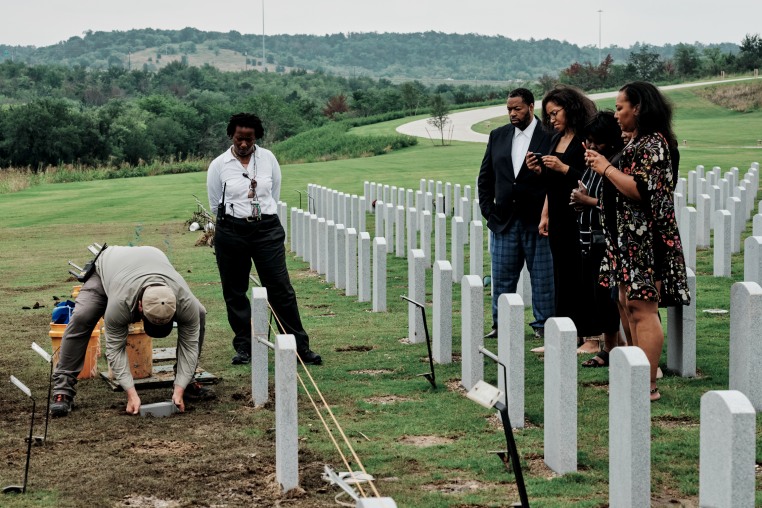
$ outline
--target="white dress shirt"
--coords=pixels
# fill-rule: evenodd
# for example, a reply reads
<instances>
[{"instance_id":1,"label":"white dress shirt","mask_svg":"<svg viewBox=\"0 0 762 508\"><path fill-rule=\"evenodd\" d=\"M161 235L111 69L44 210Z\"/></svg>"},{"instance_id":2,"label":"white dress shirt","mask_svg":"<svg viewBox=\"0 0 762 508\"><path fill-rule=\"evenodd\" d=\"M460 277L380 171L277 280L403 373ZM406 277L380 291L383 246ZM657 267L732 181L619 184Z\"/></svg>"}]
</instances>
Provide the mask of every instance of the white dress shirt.
<instances>
[{"instance_id":1,"label":"white dress shirt","mask_svg":"<svg viewBox=\"0 0 762 508\"><path fill-rule=\"evenodd\" d=\"M225 213L233 217L244 218L252 216L252 198L247 197L250 187L250 178L255 178L257 182L256 193L260 206L262 215L277 215L277 204L280 195L281 173L279 163L271 151L255 145L255 150L246 169L232 153L232 147L215 159L209 166L207 177L207 184L210 212L216 214L218 205L222 202L224 192Z\"/></svg>"},{"instance_id":2,"label":"white dress shirt","mask_svg":"<svg viewBox=\"0 0 762 508\"><path fill-rule=\"evenodd\" d=\"M517 176L524 162L537 122L537 118L533 117L532 122L523 131L515 127L511 153L514 173L514 176Z\"/></svg>"}]
</instances>

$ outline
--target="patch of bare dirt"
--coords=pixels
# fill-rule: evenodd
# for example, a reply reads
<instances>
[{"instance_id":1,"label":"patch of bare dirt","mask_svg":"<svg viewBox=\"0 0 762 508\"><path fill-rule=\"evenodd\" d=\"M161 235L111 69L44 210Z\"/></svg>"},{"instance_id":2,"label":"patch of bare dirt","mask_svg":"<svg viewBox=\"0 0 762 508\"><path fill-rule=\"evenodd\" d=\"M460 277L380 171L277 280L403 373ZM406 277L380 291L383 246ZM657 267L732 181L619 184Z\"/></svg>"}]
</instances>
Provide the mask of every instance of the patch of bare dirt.
<instances>
[{"instance_id":1,"label":"patch of bare dirt","mask_svg":"<svg viewBox=\"0 0 762 508\"><path fill-rule=\"evenodd\" d=\"M445 386L450 390L465 396L467 392L462 385L460 379L452 379L445 381Z\"/></svg>"},{"instance_id":2,"label":"patch of bare dirt","mask_svg":"<svg viewBox=\"0 0 762 508\"><path fill-rule=\"evenodd\" d=\"M485 417L487 421L490 428L497 430L503 430L503 426L502 421L497 412L493 412ZM523 429L514 429L513 428L514 432L519 432L524 429L537 428L539 427L533 423L527 418L525 418L524 423Z\"/></svg>"},{"instance_id":3,"label":"patch of bare dirt","mask_svg":"<svg viewBox=\"0 0 762 508\"><path fill-rule=\"evenodd\" d=\"M176 441L165 441L156 439L152 439L138 444L132 443L127 447L130 452L138 454L149 454L154 456L161 455L168 455L183 454L191 452L199 448L198 444Z\"/></svg>"},{"instance_id":4,"label":"patch of bare dirt","mask_svg":"<svg viewBox=\"0 0 762 508\"><path fill-rule=\"evenodd\" d=\"M254 434L244 429L266 429L272 426L272 409L232 413L215 410L214 404L229 404L234 396L246 393L245 385L224 382L215 386L219 401L190 404L186 413L163 419L144 419L124 415L124 393L113 393L97 379L78 383L77 407L67 418L51 420L46 445L33 448L28 488L33 492L43 490L56 491L59 507L80 507L101 506L149 508L169 508L191 506L223 506L227 507L282 506L305 508L334 506L333 495L325 490L321 477L324 460L303 450L299 454L300 488L284 495L275 481L274 433L268 432ZM26 399L7 389L0 393L0 425L6 437L0 439L0 446L5 456L0 469L0 484L7 484L22 476L26 453L23 438L28 431L30 408ZM34 392L44 393L47 388L42 368L33 377L27 367L21 369ZM145 403L166 398L165 390L149 390L140 393Z\"/></svg>"},{"instance_id":5,"label":"patch of bare dirt","mask_svg":"<svg viewBox=\"0 0 762 508\"><path fill-rule=\"evenodd\" d=\"M528 454L524 456L524 460L526 461L529 474L534 477L542 477L548 480L560 476L550 469L544 462L544 457L540 454L536 454ZM528 473L524 473L526 477Z\"/></svg>"},{"instance_id":6,"label":"patch of bare dirt","mask_svg":"<svg viewBox=\"0 0 762 508\"><path fill-rule=\"evenodd\" d=\"M399 402L406 402L414 400L414 399L406 397L402 397L391 395L383 396L373 397L365 399L365 402L373 404L377 404L384 405L391 404Z\"/></svg>"},{"instance_id":7,"label":"patch of bare dirt","mask_svg":"<svg viewBox=\"0 0 762 508\"><path fill-rule=\"evenodd\" d=\"M698 500L689 498L685 499L681 499L670 495L659 494L651 497L651 508L699 508Z\"/></svg>"},{"instance_id":8,"label":"patch of bare dirt","mask_svg":"<svg viewBox=\"0 0 762 508\"><path fill-rule=\"evenodd\" d=\"M456 494L476 492L480 490L484 490L491 487L487 484L476 480L468 479L454 478L447 481L424 485L422 488L427 491L431 491L440 492L446 494Z\"/></svg>"},{"instance_id":9,"label":"patch of bare dirt","mask_svg":"<svg viewBox=\"0 0 762 508\"><path fill-rule=\"evenodd\" d=\"M122 501L115 504L114 506L119 508L123 507L138 508L174 508L182 506L180 502L173 500L169 500L159 499L153 496L130 495L125 497Z\"/></svg>"},{"instance_id":10,"label":"patch of bare dirt","mask_svg":"<svg viewBox=\"0 0 762 508\"><path fill-rule=\"evenodd\" d=\"M599 390L606 391L606 393L609 389L609 383L606 381L586 381L580 383L580 386L587 387Z\"/></svg>"},{"instance_id":11,"label":"patch of bare dirt","mask_svg":"<svg viewBox=\"0 0 762 508\"><path fill-rule=\"evenodd\" d=\"M675 428L698 427L700 422L697 420L688 416L678 415L679 416L671 415L659 415L652 418L654 424L664 428Z\"/></svg>"},{"instance_id":12,"label":"patch of bare dirt","mask_svg":"<svg viewBox=\"0 0 762 508\"><path fill-rule=\"evenodd\" d=\"M461 360L461 355L457 354L453 354L452 357L452 363L459 363ZM429 363L429 359L428 356L424 356L419 358L419 362L424 363Z\"/></svg>"},{"instance_id":13,"label":"patch of bare dirt","mask_svg":"<svg viewBox=\"0 0 762 508\"><path fill-rule=\"evenodd\" d=\"M366 352L375 349L375 346L365 345L351 345L347 346L343 346L335 348L335 352Z\"/></svg>"},{"instance_id":14,"label":"patch of bare dirt","mask_svg":"<svg viewBox=\"0 0 762 508\"><path fill-rule=\"evenodd\" d=\"M289 275L291 279L302 279L319 278L319 274L317 272L306 269L300 270L290 270Z\"/></svg>"},{"instance_id":15,"label":"patch of bare dirt","mask_svg":"<svg viewBox=\"0 0 762 508\"><path fill-rule=\"evenodd\" d=\"M424 447L428 447L449 444L451 444L456 441L454 439L441 436L426 435L422 436L404 436L398 440L401 443L423 448Z\"/></svg>"},{"instance_id":16,"label":"patch of bare dirt","mask_svg":"<svg viewBox=\"0 0 762 508\"><path fill-rule=\"evenodd\" d=\"M388 374L393 372L393 370L387 369L362 369L360 370L354 370L349 372L352 374L375 375Z\"/></svg>"}]
</instances>

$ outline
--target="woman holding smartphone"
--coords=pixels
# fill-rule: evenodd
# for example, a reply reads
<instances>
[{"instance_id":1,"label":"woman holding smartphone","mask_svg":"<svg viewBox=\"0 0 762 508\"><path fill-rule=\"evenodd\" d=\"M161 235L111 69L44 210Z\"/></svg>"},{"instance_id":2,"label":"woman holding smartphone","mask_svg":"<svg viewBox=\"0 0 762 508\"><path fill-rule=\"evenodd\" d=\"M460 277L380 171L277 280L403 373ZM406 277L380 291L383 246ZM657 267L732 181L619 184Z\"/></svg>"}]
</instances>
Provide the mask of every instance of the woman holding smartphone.
<instances>
[{"instance_id":1,"label":"woman holding smartphone","mask_svg":"<svg viewBox=\"0 0 762 508\"><path fill-rule=\"evenodd\" d=\"M556 302L556 317L570 317L580 331L586 302L580 300L580 289L583 283L580 269L582 261L577 214L569 202L569 197L581 178L585 169L583 129L596 113L595 104L579 90L568 86L558 85L543 97L543 123L556 131L551 143L550 153L539 158L534 154L527 154L527 166L534 171L543 174L547 187L546 205L540 227L540 233L548 235L553 259ZM583 348L580 352L596 352L599 348L597 340L585 345L581 334L578 341Z\"/></svg>"},{"instance_id":2,"label":"woman holding smartphone","mask_svg":"<svg viewBox=\"0 0 762 508\"><path fill-rule=\"evenodd\" d=\"M651 374L650 397L653 402L661 397L656 385L656 375L663 347L664 335L658 312L659 306L689 305L690 299L682 246L675 218L674 201L675 175L673 165L677 142L672 129L672 106L654 85L643 82L634 82L621 87L616 100L616 117L622 130L632 132L633 138L625 148L617 168L596 150L588 149L585 156L591 168L610 182L618 190L616 203L617 233L601 269L601 279L604 284L618 286L620 302L625 311L633 344L644 351L649 361Z\"/></svg>"}]
</instances>

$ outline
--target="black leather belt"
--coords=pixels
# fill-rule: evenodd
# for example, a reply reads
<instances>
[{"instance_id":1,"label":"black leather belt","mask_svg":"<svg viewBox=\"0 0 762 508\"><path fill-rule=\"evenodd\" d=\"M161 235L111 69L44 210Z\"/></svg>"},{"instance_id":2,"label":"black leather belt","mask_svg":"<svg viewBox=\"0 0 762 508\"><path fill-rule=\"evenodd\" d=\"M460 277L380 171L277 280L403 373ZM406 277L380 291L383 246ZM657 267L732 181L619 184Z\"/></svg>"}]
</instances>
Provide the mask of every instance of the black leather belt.
<instances>
[{"instance_id":1,"label":"black leather belt","mask_svg":"<svg viewBox=\"0 0 762 508\"><path fill-rule=\"evenodd\" d=\"M228 221L234 224L244 225L249 224L253 224L265 220L271 219L277 216L270 214L264 214L259 218L250 217L240 218L225 214L224 221Z\"/></svg>"}]
</instances>

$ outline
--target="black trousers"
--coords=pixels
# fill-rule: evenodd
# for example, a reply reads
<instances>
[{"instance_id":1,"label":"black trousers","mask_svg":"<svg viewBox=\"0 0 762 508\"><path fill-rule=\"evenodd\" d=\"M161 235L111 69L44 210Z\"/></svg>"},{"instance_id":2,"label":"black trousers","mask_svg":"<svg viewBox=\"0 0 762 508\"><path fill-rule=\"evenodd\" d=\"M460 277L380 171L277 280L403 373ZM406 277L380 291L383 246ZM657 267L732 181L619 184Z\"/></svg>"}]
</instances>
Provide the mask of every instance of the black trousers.
<instances>
[{"instance_id":1,"label":"black trousers","mask_svg":"<svg viewBox=\"0 0 762 508\"><path fill-rule=\"evenodd\" d=\"M580 314L580 320L577 324L579 337L588 337L598 335L602 333L616 333L619 329L620 321L617 300L612 297L612 292L610 288L602 286L598 283L601 263L605 252L605 246L591 246L583 252L581 268L582 280L578 296L579 301L583 303Z\"/></svg>"},{"instance_id":2,"label":"black trousers","mask_svg":"<svg viewBox=\"0 0 762 508\"><path fill-rule=\"evenodd\" d=\"M234 334L233 347L237 352L251 354L251 309L248 295L250 270L253 262L262 285L266 288L269 303L283 328L278 325L281 334L291 334L295 336L297 349L300 353L309 349L309 339L301 323L295 292L291 284L286 265L284 241L285 234L277 215L263 215L261 221L251 221L225 216L217 221L215 232L215 251L229 323Z\"/></svg>"}]
</instances>

